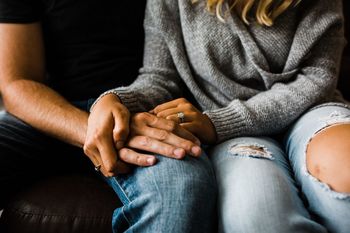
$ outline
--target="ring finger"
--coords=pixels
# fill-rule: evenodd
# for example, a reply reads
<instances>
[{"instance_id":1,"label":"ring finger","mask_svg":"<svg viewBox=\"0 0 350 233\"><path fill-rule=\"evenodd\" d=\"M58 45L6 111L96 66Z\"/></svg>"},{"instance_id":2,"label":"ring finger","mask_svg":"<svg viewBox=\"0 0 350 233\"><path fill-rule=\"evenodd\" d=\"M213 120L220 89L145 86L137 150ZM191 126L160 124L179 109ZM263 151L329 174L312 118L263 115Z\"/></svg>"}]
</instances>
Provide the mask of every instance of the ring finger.
<instances>
[{"instance_id":1,"label":"ring finger","mask_svg":"<svg viewBox=\"0 0 350 233\"><path fill-rule=\"evenodd\" d=\"M182 120L178 113L180 112L175 112L177 113L166 116L167 121L168 120L171 120L179 124L185 123L189 123L195 120L195 113L191 112L182 112L183 114Z\"/></svg>"}]
</instances>

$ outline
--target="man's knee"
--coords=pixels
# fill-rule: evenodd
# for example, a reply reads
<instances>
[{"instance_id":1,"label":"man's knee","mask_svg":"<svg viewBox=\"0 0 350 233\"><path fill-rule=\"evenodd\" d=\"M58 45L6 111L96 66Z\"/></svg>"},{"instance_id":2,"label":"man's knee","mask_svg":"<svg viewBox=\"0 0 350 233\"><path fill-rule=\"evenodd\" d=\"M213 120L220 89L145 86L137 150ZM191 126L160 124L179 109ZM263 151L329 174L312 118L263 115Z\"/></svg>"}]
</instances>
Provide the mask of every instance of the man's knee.
<instances>
[{"instance_id":1,"label":"man's knee","mask_svg":"<svg viewBox=\"0 0 350 233\"><path fill-rule=\"evenodd\" d=\"M215 177L208 158L197 158L187 157L183 160L178 160L161 157L159 157L159 161L156 166L145 169L147 177L142 176L142 196L146 195L151 198L146 197L149 209L153 209L152 218L162 222L163 227L177 229L176 232L185 232L191 229L197 232L205 232L212 227L212 220L215 214L216 200L216 184Z\"/></svg>"},{"instance_id":2,"label":"man's knee","mask_svg":"<svg viewBox=\"0 0 350 233\"><path fill-rule=\"evenodd\" d=\"M326 128L315 135L310 142L307 149L307 169L311 174L322 182L328 184L334 191L350 193L350 124L338 124Z\"/></svg>"},{"instance_id":3,"label":"man's knee","mask_svg":"<svg viewBox=\"0 0 350 233\"><path fill-rule=\"evenodd\" d=\"M167 169L167 174L165 174L166 178L165 178L169 183L162 187L168 189L168 190L164 190L170 197L167 198L173 199L177 199L188 206L192 206L194 202L199 203L202 199L203 204L208 201L216 199L216 182L214 173L208 158L197 158L189 157L183 160L176 160L165 158L168 160ZM172 193L169 192L169 184L171 187Z\"/></svg>"}]
</instances>

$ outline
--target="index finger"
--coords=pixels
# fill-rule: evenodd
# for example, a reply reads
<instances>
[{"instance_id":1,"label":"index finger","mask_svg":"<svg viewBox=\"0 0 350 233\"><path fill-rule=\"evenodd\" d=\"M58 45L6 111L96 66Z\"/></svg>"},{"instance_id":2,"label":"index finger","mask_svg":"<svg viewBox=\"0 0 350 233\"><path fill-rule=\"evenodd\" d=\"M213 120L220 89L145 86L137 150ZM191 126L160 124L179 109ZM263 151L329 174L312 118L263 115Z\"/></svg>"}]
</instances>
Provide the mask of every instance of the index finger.
<instances>
[{"instance_id":1,"label":"index finger","mask_svg":"<svg viewBox=\"0 0 350 233\"><path fill-rule=\"evenodd\" d=\"M180 104L178 103L183 102L183 99L181 98L179 99L173 100L159 105L155 108L153 110L154 114L158 114L160 112L170 108L175 108Z\"/></svg>"},{"instance_id":2,"label":"index finger","mask_svg":"<svg viewBox=\"0 0 350 233\"><path fill-rule=\"evenodd\" d=\"M111 174L116 174L117 168L117 152L114 146L112 138L111 140L107 140L103 141L99 146L98 144L98 150L100 154L101 160L106 171L107 172Z\"/></svg>"},{"instance_id":3,"label":"index finger","mask_svg":"<svg viewBox=\"0 0 350 233\"><path fill-rule=\"evenodd\" d=\"M184 139L185 139L189 140L198 145L201 145L200 140L191 133L185 129L175 122L171 120L166 120L168 119L161 118L154 116L153 115L147 124L147 125L154 128L166 130L166 131L171 132L180 137Z\"/></svg>"},{"instance_id":4,"label":"index finger","mask_svg":"<svg viewBox=\"0 0 350 233\"><path fill-rule=\"evenodd\" d=\"M113 137L115 145L117 149L121 149L123 146L129 134L129 124L130 116L129 112L122 108L121 108L117 111L113 112L114 122Z\"/></svg>"},{"instance_id":5,"label":"index finger","mask_svg":"<svg viewBox=\"0 0 350 233\"><path fill-rule=\"evenodd\" d=\"M174 134L175 134L180 137L184 139L185 139L189 140L193 142L199 146L201 145L201 143L199 139L190 132L181 126L180 125L174 130Z\"/></svg>"}]
</instances>

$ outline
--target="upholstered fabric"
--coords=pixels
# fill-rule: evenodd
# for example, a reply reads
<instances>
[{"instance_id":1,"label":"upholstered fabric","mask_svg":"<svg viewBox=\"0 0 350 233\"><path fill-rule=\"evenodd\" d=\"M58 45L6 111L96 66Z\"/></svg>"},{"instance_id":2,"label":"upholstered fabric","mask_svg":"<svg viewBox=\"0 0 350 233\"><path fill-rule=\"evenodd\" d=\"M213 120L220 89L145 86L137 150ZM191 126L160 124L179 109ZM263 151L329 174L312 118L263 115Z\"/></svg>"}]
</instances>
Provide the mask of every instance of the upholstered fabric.
<instances>
[{"instance_id":1,"label":"upholstered fabric","mask_svg":"<svg viewBox=\"0 0 350 233\"><path fill-rule=\"evenodd\" d=\"M115 208L121 205L116 195L110 187L96 175L82 174L65 175L52 177L39 181L29 188L17 194L9 204L8 208L5 209L3 215L0 220L0 232L19 233L74 233L108 233L112 231L112 214Z\"/></svg>"}]
</instances>

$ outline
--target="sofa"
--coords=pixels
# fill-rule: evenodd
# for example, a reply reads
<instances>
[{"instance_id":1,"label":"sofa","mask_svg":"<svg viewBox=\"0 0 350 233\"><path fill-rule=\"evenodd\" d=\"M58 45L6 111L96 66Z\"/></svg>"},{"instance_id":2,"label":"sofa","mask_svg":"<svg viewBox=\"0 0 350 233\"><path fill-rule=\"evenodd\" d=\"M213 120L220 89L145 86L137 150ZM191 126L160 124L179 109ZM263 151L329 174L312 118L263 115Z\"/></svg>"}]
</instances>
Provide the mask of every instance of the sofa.
<instances>
[{"instance_id":1,"label":"sofa","mask_svg":"<svg viewBox=\"0 0 350 233\"><path fill-rule=\"evenodd\" d=\"M48 177L38 181L34 184L19 193L15 194L4 210L0 219L0 232L17 233L89 233L106 233L111 232L111 222L113 210L121 205L114 192L103 180L94 174L86 174L74 173L72 174L64 174ZM342 66L338 85L344 96L350 101L350 46L347 46L343 55ZM344 0L344 9L346 20L346 36L350 39L350 2Z\"/></svg>"}]
</instances>

